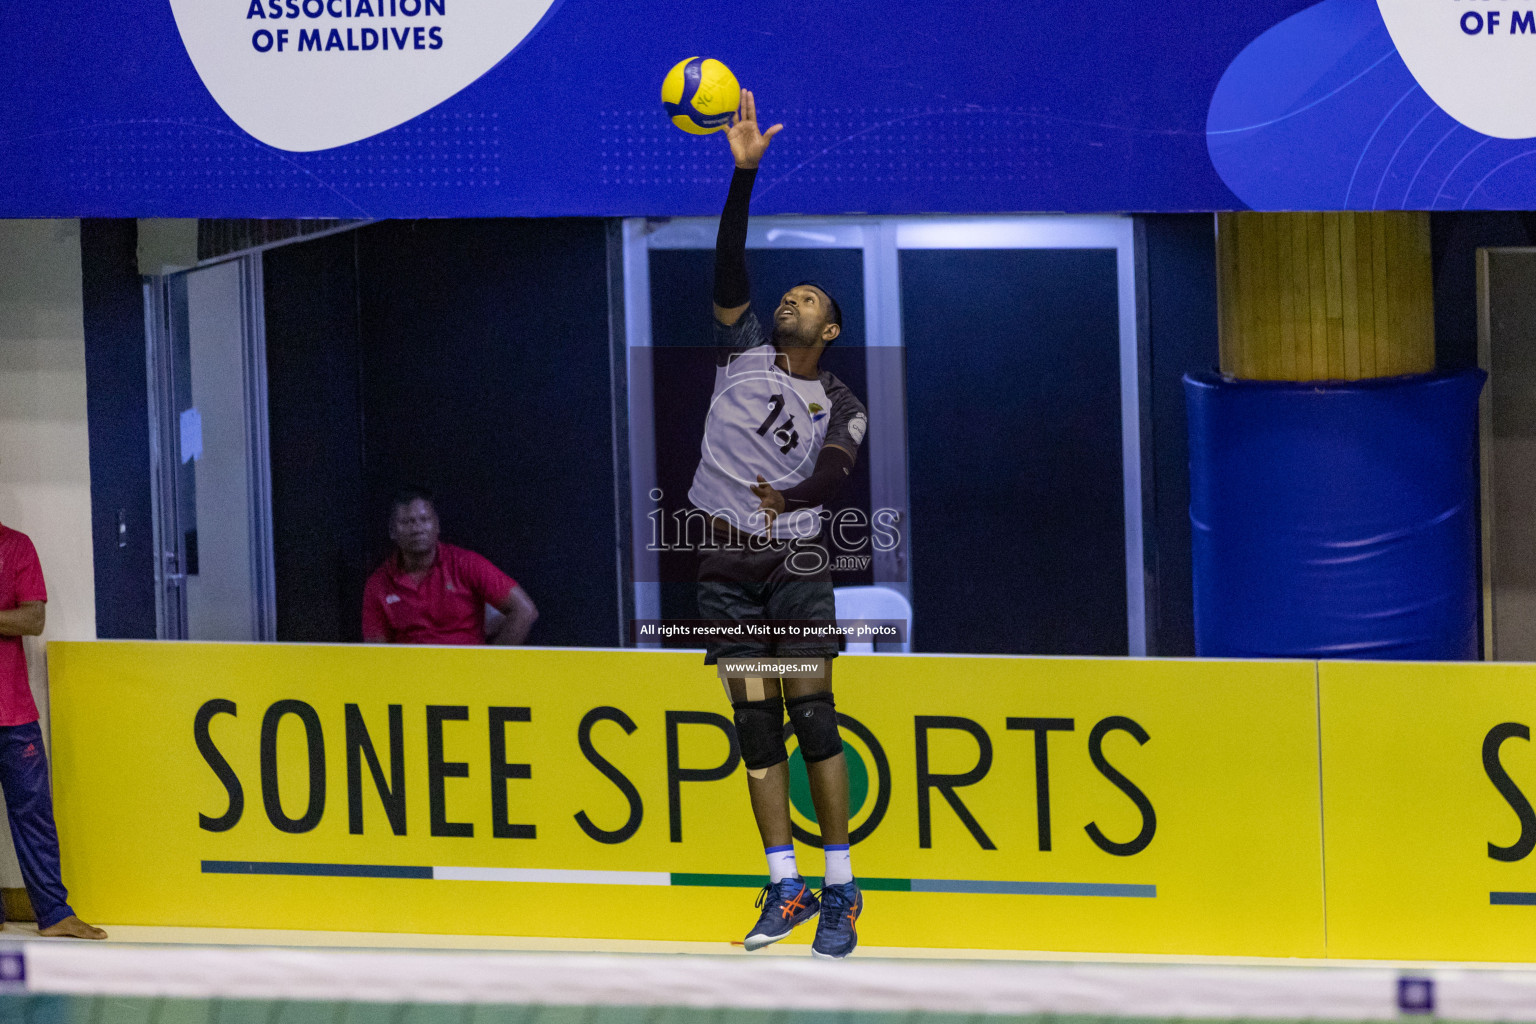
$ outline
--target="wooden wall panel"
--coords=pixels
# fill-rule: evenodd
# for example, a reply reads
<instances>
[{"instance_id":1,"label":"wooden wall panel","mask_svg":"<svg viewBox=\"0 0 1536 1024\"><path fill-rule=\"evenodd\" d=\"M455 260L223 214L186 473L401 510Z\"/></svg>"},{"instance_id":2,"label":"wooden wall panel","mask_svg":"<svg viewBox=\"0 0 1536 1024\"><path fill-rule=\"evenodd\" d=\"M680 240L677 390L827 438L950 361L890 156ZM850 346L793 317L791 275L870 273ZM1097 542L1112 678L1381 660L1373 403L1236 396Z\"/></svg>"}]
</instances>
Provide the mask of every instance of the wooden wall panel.
<instances>
[{"instance_id":1,"label":"wooden wall panel","mask_svg":"<svg viewBox=\"0 0 1536 1024\"><path fill-rule=\"evenodd\" d=\"M1429 214L1417 212L1352 212L1246 213L1217 214L1217 245L1221 372L1238 378L1268 380L1347 380L1428 372L1435 368Z\"/></svg>"}]
</instances>

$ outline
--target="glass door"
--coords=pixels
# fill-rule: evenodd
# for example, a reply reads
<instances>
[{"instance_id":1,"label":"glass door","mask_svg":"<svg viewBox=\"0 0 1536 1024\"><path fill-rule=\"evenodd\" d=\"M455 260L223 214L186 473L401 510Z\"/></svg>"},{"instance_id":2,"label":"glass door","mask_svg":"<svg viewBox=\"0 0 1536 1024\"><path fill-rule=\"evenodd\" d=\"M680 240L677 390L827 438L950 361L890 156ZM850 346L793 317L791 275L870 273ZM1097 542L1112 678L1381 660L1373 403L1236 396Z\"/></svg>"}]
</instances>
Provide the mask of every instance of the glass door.
<instances>
[{"instance_id":1,"label":"glass door","mask_svg":"<svg viewBox=\"0 0 1536 1024\"><path fill-rule=\"evenodd\" d=\"M898 591L912 605L912 650L955 653L1146 654L1140 429L1140 376L1134 224L1128 216L1022 216L1014 217L758 217L752 222L748 243L756 309L771 308L783 290L809 278L826 284L844 308L845 335L823 355L823 365L848 383L869 409L869 427L856 478L844 493L850 513L872 524L862 554L842 561L837 586L873 584ZM624 408L629 459L628 512L634 619L689 618L693 587L685 545L673 543L663 527L684 506L711 390L710 293L716 220L690 217L665 221L627 220L622 226L623 332L628 355Z\"/></svg>"},{"instance_id":2,"label":"glass door","mask_svg":"<svg viewBox=\"0 0 1536 1024\"><path fill-rule=\"evenodd\" d=\"M919 651L1087 656L1145 654L1138 359L1133 221L1116 217L922 218L897 225L902 325L907 356L914 604L921 624Z\"/></svg>"},{"instance_id":3,"label":"glass door","mask_svg":"<svg viewBox=\"0 0 1536 1024\"><path fill-rule=\"evenodd\" d=\"M186 272L150 278L147 284L152 459L158 564L158 635L165 639L265 641L275 636L265 389L266 385L260 258L257 254Z\"/></svg>"},{"instance_id":4,"label":"glass door","mask_svg":"<svg viewBox=\"0 0 1536 1024\"><path fill-rule=\"evenodd\" d=\"M655 225L640 221L625 222L625 263L631 550L635 619L694 618L692 556L678 525L700 449L699 435L708 411L715 368L710 310L715 222L689 219ZM814 280L835 296L843 312L843 332L822 357L820 367L836 375L865 403L869 414L868 440L824 530L836 587L879 585L907 594L906 554L900 528L906 516L905 417L902 356L888 282L878 273L881 225L844 219L760 218L750 228L748 243L754 310L766 320L782 293L801 281Z\"/></svg>"}]
</instances>

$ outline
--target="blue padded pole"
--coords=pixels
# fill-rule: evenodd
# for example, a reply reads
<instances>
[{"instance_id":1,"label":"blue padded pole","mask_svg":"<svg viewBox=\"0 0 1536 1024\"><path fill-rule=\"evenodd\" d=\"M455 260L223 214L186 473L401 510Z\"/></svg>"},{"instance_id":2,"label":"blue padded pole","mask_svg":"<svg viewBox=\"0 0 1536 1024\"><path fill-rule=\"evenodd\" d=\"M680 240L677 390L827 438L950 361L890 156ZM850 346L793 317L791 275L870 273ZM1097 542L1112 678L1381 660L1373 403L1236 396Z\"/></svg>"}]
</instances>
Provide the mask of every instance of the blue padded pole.
<instances>
[{"instance_id":1,"label":"blue padded pole","mask_svg":"<svg viewBox=\"0 0 1536 1024\"><path fill-rule=\"evenodd\" d=\"M1486 374L1473 370L1363 381L1293 383L1227 380L1210 373L1185 375L1188 408L1196 650L1200 656L1459 660L1479 657L1477 478L1477 402Z\"/></svg>"}]
</instances>

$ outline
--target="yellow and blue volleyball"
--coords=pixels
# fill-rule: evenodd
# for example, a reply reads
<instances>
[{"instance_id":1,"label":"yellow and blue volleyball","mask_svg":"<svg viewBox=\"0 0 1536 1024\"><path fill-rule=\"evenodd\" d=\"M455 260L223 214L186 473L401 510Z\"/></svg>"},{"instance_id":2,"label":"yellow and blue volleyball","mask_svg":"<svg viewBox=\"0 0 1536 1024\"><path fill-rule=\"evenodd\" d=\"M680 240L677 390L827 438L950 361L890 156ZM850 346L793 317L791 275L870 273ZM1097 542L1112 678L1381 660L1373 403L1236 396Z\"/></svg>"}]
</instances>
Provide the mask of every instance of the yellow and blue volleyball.
<instances>
[{"instance_id":1,"label":"yellow and blue volleyball","mask_svg":"<svg viewBox=\"0 0 1536 1024\"><path fill-rule=\"evenodd\" d=\"M696 56L681 61L668 72L662 84L661 97L665 108L673 123L683 131L699 135L710 134L728 126L740 102L740 85L731 70L718 60Z\"/></svg>"}]
</instances>

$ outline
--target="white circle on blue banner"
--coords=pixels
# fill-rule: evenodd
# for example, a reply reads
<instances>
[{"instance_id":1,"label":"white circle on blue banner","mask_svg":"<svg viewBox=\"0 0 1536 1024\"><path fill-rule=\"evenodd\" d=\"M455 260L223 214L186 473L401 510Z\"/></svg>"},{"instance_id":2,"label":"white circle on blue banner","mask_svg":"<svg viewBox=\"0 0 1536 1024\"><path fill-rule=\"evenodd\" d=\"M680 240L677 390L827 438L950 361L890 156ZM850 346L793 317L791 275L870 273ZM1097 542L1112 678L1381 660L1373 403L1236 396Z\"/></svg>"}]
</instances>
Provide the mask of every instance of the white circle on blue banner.
<instances>
[{"instance_id":1,"label":"white circle on blue banner","mask_svg":"<svg viewBox=\"0 0 1536 1024\"><path fill-rule=\"evenodd\" d=\"M1377 0L1379 10L1400 56L1415 79L1433 101L1463 125L1486 135L1509 139L1536 137L1536 8L1495 2L1457 2L1453 0Z\"/></svg>"},{"instance_id":2,"label":"white circle on blue banner","mask_svg":"<svg viewBox=\"0 0 1536 1024\"><path fill-rule=\"evenodd\" d=\"M170 0L179 32L197 73L213 97L236 124L261 142L282 150L303 152L327 149L362 140L399 125L449 99L495 66L527 37L557 0Z\"/></svg>"}]
</instances>

